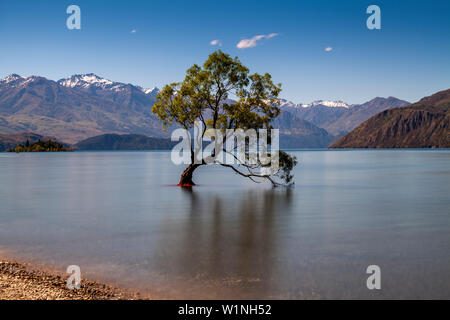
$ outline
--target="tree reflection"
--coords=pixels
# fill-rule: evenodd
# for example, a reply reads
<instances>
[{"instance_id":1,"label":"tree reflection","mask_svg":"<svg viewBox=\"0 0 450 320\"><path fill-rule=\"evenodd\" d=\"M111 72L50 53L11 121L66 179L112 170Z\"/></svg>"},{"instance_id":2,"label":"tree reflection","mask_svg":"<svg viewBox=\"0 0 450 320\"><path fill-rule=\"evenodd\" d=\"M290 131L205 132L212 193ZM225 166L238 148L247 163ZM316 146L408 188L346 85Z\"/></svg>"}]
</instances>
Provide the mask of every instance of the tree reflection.
<instances>
[{"instance_id":1,"label":"tree reflection","mask_svg":"<svg viewBox=\"0 0 450 320\"><path fill-rule=\"evenodd\" d=\"M292 200L292 193L291 189L275 190L254 190L245 192L239 195L237 199L226 197L219 193L209 194L189 188L183 188L183 194L188 200L188 204L185 210L185 219L174 237L175 243L170 244L177 246L177 250L171 252L174 264L170 268L187 281L199 286L212 285L219 289L245 292L256 298L274 286L273 275L281 261L278 256L278 251L282 245L283 237L282 229L276 227L284 224L278 223L279 219L286 219L286 215L290 215Z\"/></svg>"}]
</instances>

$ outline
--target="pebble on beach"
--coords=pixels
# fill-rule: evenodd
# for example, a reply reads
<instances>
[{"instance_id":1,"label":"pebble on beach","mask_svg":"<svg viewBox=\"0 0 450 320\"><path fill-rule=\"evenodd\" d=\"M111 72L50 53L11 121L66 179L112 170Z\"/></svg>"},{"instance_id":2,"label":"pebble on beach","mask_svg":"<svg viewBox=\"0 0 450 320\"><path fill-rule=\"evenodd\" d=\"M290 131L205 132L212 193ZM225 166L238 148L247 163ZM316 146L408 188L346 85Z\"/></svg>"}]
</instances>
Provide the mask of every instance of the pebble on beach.
<instances>
[{"instance_id":1,"label":"pebble on beach","mask_svg":"<svg viewBox=\"0 0 450 320\"><path fill-rule=\"evenodd\" d=\"M93 281L83 279L81 285L81 289L68 289L66 283L66 278L60 275L36 269L20 263L7 261L0 261L0 300L111 300L134 299L140 299L139 293L130 292Z\"/></svg>"}]
</instances>

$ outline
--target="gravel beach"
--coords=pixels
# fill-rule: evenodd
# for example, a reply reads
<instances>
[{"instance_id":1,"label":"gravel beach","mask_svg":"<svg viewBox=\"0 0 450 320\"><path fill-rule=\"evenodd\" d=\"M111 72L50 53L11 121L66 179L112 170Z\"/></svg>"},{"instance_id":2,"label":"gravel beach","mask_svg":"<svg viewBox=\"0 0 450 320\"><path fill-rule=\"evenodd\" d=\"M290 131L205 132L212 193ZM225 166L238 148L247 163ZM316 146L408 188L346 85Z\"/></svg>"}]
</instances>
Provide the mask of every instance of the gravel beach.
<instances>
[{"instance_id":1,"label":"gravel beach","mask_svg":"<svg viewBox=\"0 0 450 320\"><path fill-rule=\"evenodd\" d=\"M131 292L96 282L83 279L81 281L81 288L72 290L68 289L66 283L68 275L45 271L25 263L20 263L12 261L7 261L0 259L0 300L104 300L141 299L139 293Z\"/></svg>"}]
</instances>

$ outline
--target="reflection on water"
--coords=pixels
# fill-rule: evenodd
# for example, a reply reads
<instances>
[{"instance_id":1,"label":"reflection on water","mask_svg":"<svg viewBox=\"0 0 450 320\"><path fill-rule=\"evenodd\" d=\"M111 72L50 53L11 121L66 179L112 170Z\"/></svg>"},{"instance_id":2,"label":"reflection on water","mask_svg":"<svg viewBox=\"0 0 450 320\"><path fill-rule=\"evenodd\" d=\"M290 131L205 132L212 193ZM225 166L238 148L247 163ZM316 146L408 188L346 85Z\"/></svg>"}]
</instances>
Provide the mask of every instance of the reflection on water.
<instances>
[{"instance_id":1,"label":"reflection on water","mask_svg":"<svg viewBox=\"0 0 450 320\"><path fill-rule=\"evenodd\" d=\"M256 185L219 167L201 167L195 174L199 186L188 189L173 186L183 168L170 164L170 154L163 152L112 152L56 154L0 154L0 251L6 250L19 257L50 265L63 271L68 265L75 264L81 267L82 275L147 292L154 297L171 298L450 298L450 200L447 193L450 188L450 151L313 151L295 152L301 162L295 170L296 188L272 190L265 185ZM366 287L366 267L373 264L380 265L382 274L382 291L369 291Z\"/></svg>"},{"instance_id":2,"label":"reflection on water","mask_svg":"<svg viewBox=\"0 0 450 320\"><path fill-rule=\"evenodd\" d=\"M273 279L274 265L278 259L278 251L281 244L277 227L277 218L291 215L292 195L291 189L247 191L243 193L239 199L234 200L228 199L224 200L221 196L217 194L205 199L192 188L182 188L187 203L186 214L186 219L176 234L176 238L171 240L176 244L180 245L173 261L173 272L188 278L194 278L209 282L218 282L226 288L244 288L249 291L254 290L253 295L259 291L270 292L273 285L269 279Z\"/></svg>"}]
</instances>

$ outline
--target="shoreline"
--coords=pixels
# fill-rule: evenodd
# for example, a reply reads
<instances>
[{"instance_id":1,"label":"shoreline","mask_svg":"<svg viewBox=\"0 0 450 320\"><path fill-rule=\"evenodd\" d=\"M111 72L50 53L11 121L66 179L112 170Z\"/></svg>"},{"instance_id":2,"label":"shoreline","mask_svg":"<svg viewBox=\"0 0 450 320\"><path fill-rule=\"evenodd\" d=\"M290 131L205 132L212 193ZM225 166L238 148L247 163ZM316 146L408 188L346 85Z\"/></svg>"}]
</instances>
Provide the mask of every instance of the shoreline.
<instances>
[{"instance_id":1,"label":"shoreline","mask_svg":"<svg viewBox=\"0 0 450 320\"><path fill-rule=\"evenodd\" d=\"M0 300L133 300L148 299L147 297L143 297L139 292L123 289L103 283L86 279L81 279L81 288L72 290L67 288L66 281L70 275L61 272L57 272L37 265L15 259L10 259L1 254L0 259Z\"/></svg>"}]
</instances>

